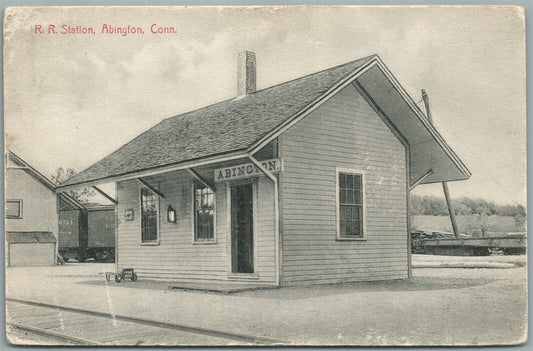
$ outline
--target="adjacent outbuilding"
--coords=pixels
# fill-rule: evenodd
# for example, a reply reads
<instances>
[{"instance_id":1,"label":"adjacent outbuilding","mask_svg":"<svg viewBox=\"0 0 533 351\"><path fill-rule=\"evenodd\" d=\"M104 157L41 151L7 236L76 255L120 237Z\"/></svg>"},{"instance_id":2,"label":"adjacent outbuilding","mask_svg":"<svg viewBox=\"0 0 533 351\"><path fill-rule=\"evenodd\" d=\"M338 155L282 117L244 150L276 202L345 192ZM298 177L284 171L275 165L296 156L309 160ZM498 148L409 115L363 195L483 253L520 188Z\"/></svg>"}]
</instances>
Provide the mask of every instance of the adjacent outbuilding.
<instances>
[{"instance_id":1,"label":"adjacent outbuilding","mask_svg":"<svg viewBox=\"0 0 533 351\"><path fill-rule=\"evenodd\" d=\"M8 266L50 266L55 265L56 255L56 249L57 241L52 232L6 232Z\"/></svg>"},{"instance_id":2,"label":"adjacent outbuilding","mask_svg":"<svg viewBox=\"0 0 533 351\"><path fill-rule=\"evenodd\" d=\"M58 197L55 191L55 184L20 157L9 149L5 155L5 219L6 241L6 266L49 266L57 263L58 244L58 202L79 206L78 202L67 193L63 193Z\"/></svg>"},{"instance_id":3,"label":"adjacent outbuilding","mask_svg":"<svg viewBox=\"0 0 533 351\"><path fill-rule=\"evenodd\" d=\"M370 56L265 89L256 91L256 54L245 52L239 55L238 97L164 120L103 159L59 186L58 191L111 182L116 183L117 216L116 269L134 268L139 277L172 281L280 286L351 281L400 279L410 277L409 212L409 191L418 184L468 179L470 173L378 56Z\"/></svg>"}]
</instances>

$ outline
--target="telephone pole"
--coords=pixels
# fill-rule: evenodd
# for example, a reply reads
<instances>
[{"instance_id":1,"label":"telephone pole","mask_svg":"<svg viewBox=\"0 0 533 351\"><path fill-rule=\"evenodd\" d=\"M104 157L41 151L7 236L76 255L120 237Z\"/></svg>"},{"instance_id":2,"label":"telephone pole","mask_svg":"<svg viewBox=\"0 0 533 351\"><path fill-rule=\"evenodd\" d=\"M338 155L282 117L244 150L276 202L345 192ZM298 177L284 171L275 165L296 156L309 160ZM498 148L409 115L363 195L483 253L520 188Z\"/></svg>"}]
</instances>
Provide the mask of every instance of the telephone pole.
<instances>
[{"instance_id":1,"label":"telephone pole","mask_svg":"<svg viewBox=\"0 0 533 351\"><path fill-rule=\"evenodd\" d=\"M450 197L448 188L447 183L443 180L442 185L444 194L447 205L450 218L455 238L459 239L459 232L458 232L456 220L452 202ZM429 97L423 88L422 90L422 98L424 102L427 117L431 125L433 125L433 122L429 105Z\"/></svg>"}]
</instances>

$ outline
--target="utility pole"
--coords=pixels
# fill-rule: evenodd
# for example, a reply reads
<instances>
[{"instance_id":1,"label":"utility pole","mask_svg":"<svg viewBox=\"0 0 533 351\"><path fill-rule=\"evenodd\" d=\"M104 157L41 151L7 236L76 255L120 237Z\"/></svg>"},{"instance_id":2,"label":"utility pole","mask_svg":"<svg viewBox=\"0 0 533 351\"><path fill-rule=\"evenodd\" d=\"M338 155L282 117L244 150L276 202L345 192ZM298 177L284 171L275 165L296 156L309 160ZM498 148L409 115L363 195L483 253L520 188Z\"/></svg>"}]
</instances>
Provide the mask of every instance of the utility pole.
<instances>
[{"instance_id":1,"label":"utility pole","mask_svg":"<svg viewBox=\"0 0 533 351\"><path fill-rule=\"evenodd\" d=\"M442 185L444 194L447 205L450 218L455 238L459 239L459 235L454 211L452 202L450 197L448 188L447 183L443 180ZM424 102L427 117L431 125L433 125L433 122L429 105L429 98L427 93L422 88L422 98Z\"/></svg>"}]
</instances>

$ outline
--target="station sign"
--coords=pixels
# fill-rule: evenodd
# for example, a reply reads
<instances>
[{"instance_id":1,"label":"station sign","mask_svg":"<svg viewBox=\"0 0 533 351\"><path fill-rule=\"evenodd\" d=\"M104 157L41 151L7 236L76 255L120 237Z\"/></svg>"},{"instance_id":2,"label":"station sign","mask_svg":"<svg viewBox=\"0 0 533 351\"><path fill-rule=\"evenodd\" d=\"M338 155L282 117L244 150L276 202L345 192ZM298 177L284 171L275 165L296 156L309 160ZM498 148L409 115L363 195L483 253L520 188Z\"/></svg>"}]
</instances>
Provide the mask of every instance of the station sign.
<instances>
[{"instance_id":1,"label":"station sign","mask_svg":"<svg viewBox=\"0 0 533 351\"><path fill-rule=\"evenodd\" d=\"M244 164L233 166L217 169L214 172L214 178L216 182L240 179L245 178L256 176L259 176L264 174L253 162ZM277 158L274 159L259 161L264 169L271 173L276 173L281 171L281 159Z\"/></svg>"}]
</instances>

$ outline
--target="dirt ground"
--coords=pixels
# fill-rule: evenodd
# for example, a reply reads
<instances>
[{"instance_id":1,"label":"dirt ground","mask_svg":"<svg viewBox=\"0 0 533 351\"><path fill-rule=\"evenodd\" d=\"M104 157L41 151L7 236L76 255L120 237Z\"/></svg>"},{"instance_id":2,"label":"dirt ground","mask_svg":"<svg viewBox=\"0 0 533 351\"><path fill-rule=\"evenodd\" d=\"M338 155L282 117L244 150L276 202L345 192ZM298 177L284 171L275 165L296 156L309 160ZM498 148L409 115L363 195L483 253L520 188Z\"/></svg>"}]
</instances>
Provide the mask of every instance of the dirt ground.
<instances>
[{"instance_id":1,"label":"dirt ground","mask_svg":"<svg viewBox=\"0 0 533 351\"><path fill-rule=\"evenodd\" d=\"M35 268L6 268L6 296L60 305L183 324L231 332L272 338L299 345L490 345L517 344L525 342L527 333L527 294L525 256L486 258L477 262L504 263L509 265L497 265L493 268L441 268L458 258L415 255L413 263L434 263L433 268L414 268L412 280L377 282L364 282L248 291L226 294L176 290L170 290L167 283L147 281L140 277L138 282L105 282L103 271L113 271L113 264L69 264L62 266Z\"/></svg>"},{"instance_id":2,"label":"dirt ground","mask_svg":"<svg viewBox=\"0 0 533 351\"><path fill-rule=\"evenodd\" d=\"M26 345L31 346L56 345L61 342L60 340L46 337L37 334L29 333L25 331L7 326L6 329L6 333L9 338L10 342L15 344L18 343L23 343Z\"/></svg>"}]
</instances>

